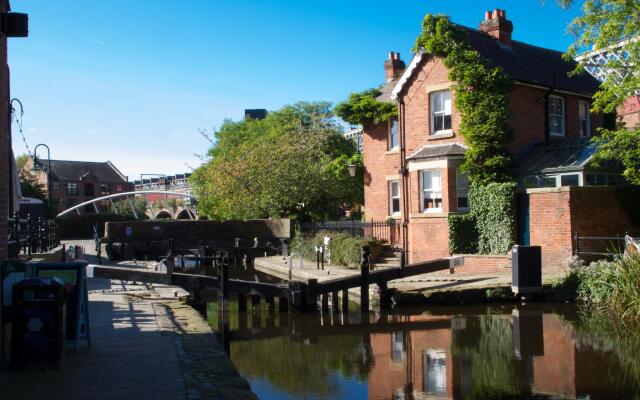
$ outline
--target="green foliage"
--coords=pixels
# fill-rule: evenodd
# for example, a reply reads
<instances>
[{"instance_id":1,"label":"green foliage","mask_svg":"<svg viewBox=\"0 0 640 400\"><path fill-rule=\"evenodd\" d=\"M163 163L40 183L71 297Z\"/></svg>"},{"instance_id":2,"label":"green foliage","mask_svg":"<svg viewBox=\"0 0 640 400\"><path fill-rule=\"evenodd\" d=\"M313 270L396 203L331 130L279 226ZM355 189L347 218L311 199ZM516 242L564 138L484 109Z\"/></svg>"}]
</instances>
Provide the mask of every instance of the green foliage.
<instances>
[{"instance_id":1,"label":"green foliage","mask_svg":"<svg viewBox=\"0 0 640 400\"><path fill-rule=\"evenodd\" d=\"M506 254L515 241L515 183L492 183L482 186L472 184L469 194L469 198L471 206L471 213L475 218L478 235L478 251L482 254Z\"/></svg>"},{"instance_id":2,"label":"green foliage","mask_svg":"<svg viewBox=\"0 0 640 400\"><path fill-rule=\"evenodd\" d=\"M208 152L210 160L195 171L191 178L191 182L199 198L198 207L201 214L213 219L243 219L277 217L287 217L300 221L335 218L340 215L344 206L357 204L363 201L363 168L359 168L358 174L355 178L348 175L347 165L351 163L362 166L361 156L356 153L355 144L342 135L342 128L336 124L329 103L298 103L271 113L263 120L248 119L236 122L226 121L215 135L215 144Z\"/></svg>"},{"instance_id":3,"label":"green foliage","mask_svg":"<svg viewBox=\"0 0 640 400\"><path fill-rule=\"evenodd\" d=\"M30 169L30 156L27 154L22 154L16 158L16 163L19 173L21 191L23 197L37 198L46 201L47 195L45 185L41 183L36 175Z\"/></svg>"},{"instance_id":4,"label":"green foliage","mask_svg":"<svg viewBox=\"0 0 640 400\"><path fill-rule=\"evenodd\" d=\"M352 125L367 125L376 124L384 121L388 121L393 118L397 118L398 114L397 106L395 103L381 102L376 99L382 93L377 89L369 89L362 92L350 94L347 101L339 103L335 108L336 115Z\"/></svg>"},{"instance_id":5,"label":"green foliage","mask_svg":"<svg viewBox=\"0 0 640 400\"><path fill-rule=\"evenodd\" d=\"M475 216L469 213L463 214L454 214L450 213L448 217L449 243L449 252L452 254L475 254L478 250L478 232L476 228L476 221Z\"/></svg>"},{"instance_id":6,"label":"green foliage","mask_svg":"<svg viewBox=\"0 0 640 400\"><path fill-rule=\"evenodd\" d=\"M606 49L615 46L621 46L620 51L624 51L627 56L626 60L611 58L605 66L609 72L599 91L594 96L592 110L596 112L614 112L628 97L636 95L640 89L640 76L637 72L640 59L640 3L635 0L624 1L618 0L585 0L582 6L582 14L575 18L569 26L569 31L575 36L575 41L568 49L566 57L570 59L585 51ZM628 127L620 126L616 129L599 129L600 135L592 139L598 149L594 157L595 163L606 160L618 160L625 166L624 175L631 183L640 185L640 126ZM575 73L583 72L587 60L582 60ZM574 2L571 0L557 0L565 8Z\"/></svg>"},{"instance_id":7,"label":"green foliage","mask_svg":"<svg viewBox=\"0 0 640 400\"><path fill-rule=\"evenodd\" d=\"M449 78L455 83L453 87L455 105L461 116L460 133L469 147L465 155L463 170L468 173L470 183L483 185L492 182L506 182L511 180L509 165L510 157L504 148L511 138L511 132L508 127L509 109L509 97L512 83L509 77L499 67L491 67L466 41L464 31L452 24L446 16L426 14L422 24L422 31L416 40L414 50L421 49L432 56L441 58L449 71Z\"/></svg>"},{"instance_id":8,"label":"green foliage","mask_svg":"<svg viewBox=\"0 0 640 400\"><path fill-rule=\"evenodd\" d=\"M637 295L640 291L640 254L630 253L626 255L618 257L611 261L604 260L595 262L586 267L579 267L575 272L579 278L578 299L588 306L604 311L617 317L621 320L640 320L640 300Z\"/></svg>"},{"instance_id":9,"label":"green foliage","mask_svg":"<svg viewBox=\"0 0 640 400\"><path fill-rule=\"evenodd\" d=\"M350 268L358 268L360 264L360 260L361 248L366 245L370 246L372 255L375 258L381 251L383 246L381 241L374 239L363 239L354 237L346 233L340 233L328 231L321 231L311 236L305 236L297 232L291 243L291 247L292 253L300 254L306 259L315 262L316 258L315 247L322 245L324 237L330 237L331 239L329 246L330 256L332 265L338 265Z\"/></svg>"},{"instance_id":10,"label":"green foliage","mask_svg":"<svg viewBox=\"0 0 640 400\"><path fill-rule=\"evenodd\" d=\"M128 219L135 219L134 213L131 208L132 204L136 212L139 219L147 219L146 213L148 205L146 198L142 196L137 196L132 199L130 204L127 199L118 200L113 203L115 208L115 213L124 216Z\"/></svg>"}]
</instances>

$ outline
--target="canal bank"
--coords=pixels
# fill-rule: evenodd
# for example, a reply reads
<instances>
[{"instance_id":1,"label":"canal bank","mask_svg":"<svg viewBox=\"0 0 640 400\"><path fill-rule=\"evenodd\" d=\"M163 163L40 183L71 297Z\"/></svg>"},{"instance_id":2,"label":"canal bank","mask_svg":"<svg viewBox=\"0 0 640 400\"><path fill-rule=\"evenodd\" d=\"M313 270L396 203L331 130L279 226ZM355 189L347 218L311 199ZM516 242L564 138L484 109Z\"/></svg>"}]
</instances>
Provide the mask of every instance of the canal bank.
<instances>
[{"instance_id":1,"label":"canal bank","mask_svg":"<svg viewBox=\"0 0 640 400\"><path fill-rule=\"evenodd\" d=\"M404 306L417 305L449 305L478 304L492 302L508 302L521 301L521 297L514 294L511 289L512 277L510 268L501 273L469 274L457 274L448 270L440 272L431 273L390 281L387 287L392 291L395 304ZM359 276L359 270L326 264L320 270L315 263L308 260L301 261L299 257L290 259L279 256L255 258L254 265L256 270L283 280L295 280L304 282L314 278L320 283L338 278ZM560 271L552 273L546 273L543 277L543 291L533 296L533 300L542 301L562 301L573 300L573 293L562 284L565 272ZM373 283L370 287L370 297L374 303L379 301L379 290ZM349 292L351 301L359 302L360 288L351 288ZM385 266L374 270L382 270L394 266Z\"/></svg>"},{"instance_id":2,"label":"canal bank","mask_svg":"<svg viewBox=\"0 0 640 400\"><path fill-rule=\"evenodd\" d=\"M88 279L91 322L92 348L82 347L78 353L67 347L63 368L55 370L32 369L17 371L0 369L0 398L15 399L148 399L256 399L246 380L240 377L213 331L198 312L175 298L181 296L181 289L162 285L138 284L113 280Z\"/></svg>"}]
</instances>

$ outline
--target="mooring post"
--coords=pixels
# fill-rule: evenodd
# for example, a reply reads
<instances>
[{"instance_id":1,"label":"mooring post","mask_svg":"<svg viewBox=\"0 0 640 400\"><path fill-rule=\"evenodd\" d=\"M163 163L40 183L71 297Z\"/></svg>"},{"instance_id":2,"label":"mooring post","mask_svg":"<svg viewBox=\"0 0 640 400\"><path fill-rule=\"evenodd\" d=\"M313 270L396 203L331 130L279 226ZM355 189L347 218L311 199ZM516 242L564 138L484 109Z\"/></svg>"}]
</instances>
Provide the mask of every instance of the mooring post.
<instances>
[{"instance_id":1,"label":"mooring post","mask_svg":"<svg viewBox=\"0 0 640 400\"><path fill-rule=\"evenodd\" d=\"M347 299L349 298L348 289L343 289L342 294L342 312L346 314L347 313L348 313L349 300Z\"/></svg>"},{"instance_id":2,"label":"mooring post","mask_svg":"<svg viewBox=\"0 0 640 400\"><path fill-rule=\"evenodd\" d=\"M320 268L320 254L319 247L317 246L315 247L316 255L316 262L317 270L321 269Z\"/></svg>"},{"instance_id":3,"label":"mooring post","mask_svg":"<svg viewBox=\"0 0 640 400\"><path fill-rule=\"evenodd\" d=\"M331 294L332 312L334 313L338 312L339 304L338 293L339 292L335 291Z\"/></svg>"},{"instance_id":4,"label":"mooring post","mask_svg":"<svg viewBox=\"0 0 640 400\"><path fill-rule=\"evenodd\" d=\"M318 283L317 279L309 279L307 283L307 296L308 294L307 303L307 308L309 312L318 312L318 301L317 297L318 297L317 287Z\"/></svg>"},{"instance_id":5,"label":"mooring post","mask_svg":"<svg viewBox=\"0 0 640 400\"><path fill-rule=\"evenodd\" d=\"M361 249L361 263L360 267L361 271L361 308L362 312L369 312L369 277L370 255L370 246L363 246Z\"/></svg>"},{"instance_id":6,"label":"mooring post","mask_svg":"<svg viewBox=\"0 0 640 400\"><path fill-rule=\"evenodd\" d=\"M237 294L238 304L238 310L241 312L246 312L247 310L247 299L245 294L243 293L239 293Z\"/></svg>"},{"instance_id":7,"label":"mooring post","mask_svg":"<svg viewBox=\"0 0 640 400\"><path fill-rule=\"evenodd\" d=\"M325 293L321 294L321 309L323 313L327 313L329 310L329 301L328 299L329 295L328 293Z\"/></svg>"}]
</instances>

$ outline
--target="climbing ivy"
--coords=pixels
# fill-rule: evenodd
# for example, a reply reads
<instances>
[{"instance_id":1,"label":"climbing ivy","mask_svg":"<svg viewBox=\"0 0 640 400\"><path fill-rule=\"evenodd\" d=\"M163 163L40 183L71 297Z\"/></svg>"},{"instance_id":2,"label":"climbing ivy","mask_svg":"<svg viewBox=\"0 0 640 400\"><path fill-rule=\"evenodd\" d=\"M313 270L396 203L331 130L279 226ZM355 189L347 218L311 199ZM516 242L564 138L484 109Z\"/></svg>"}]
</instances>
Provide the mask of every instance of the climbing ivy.
<instances>
[{"instance_id":1,"label":"climbing ivy","mask_svg":"<svg viewBox=\"0 0 640 400\"><path fill-rule=\"evenodd\" d=\"M362 92L350 94L348 100L337 104L334 111L340 118L353 125L365 125L376 124L397 117L398 113L397 106L395 103L382 102L375 99L382 94L379 89L374 88L366 90Z\"/></svg>"},{"instance_id":2,"label":"climbing ivy","mask_svg":"<svg viewBox=\"0 0 640 400\"><path fill-rule=\"evenodd\" d=\"M498 67L493 67L474 49L466 42L466 34L462 27L452 24L447 16L427 14L422 22L422 31L416 40L414 51L422 50L427 54L442 59L449 72L449 79L454 82L453 88L456 108L461 113L461 121L459 132L464 138L468 148L462 168L468 174L471 184L483 185L493 182L507 182L512 180L509 170L510 158L504 147L510 141L511 133L507 123L509 114L509 95L512 83L509 77Z\"/></svg>"}]
</instances>

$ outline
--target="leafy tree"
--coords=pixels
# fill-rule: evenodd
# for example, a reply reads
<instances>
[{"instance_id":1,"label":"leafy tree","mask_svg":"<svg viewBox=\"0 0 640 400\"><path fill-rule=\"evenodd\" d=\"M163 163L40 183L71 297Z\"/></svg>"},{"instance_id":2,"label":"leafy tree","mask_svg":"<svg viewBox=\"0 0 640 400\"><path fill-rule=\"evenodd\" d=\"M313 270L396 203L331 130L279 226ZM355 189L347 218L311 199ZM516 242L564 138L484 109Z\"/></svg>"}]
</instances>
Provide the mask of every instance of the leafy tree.
<instances>
[{"instance_id":1,"label":"leafy tree","mask_svg":"<svg viewBox=\"0 0 640 400\"><path fill-rule=\"evenodd\" d=\"M16 163L18 168L20 181L20 185L23 197L37 198L46 201L47 196L45 184L41 183L36 175L30 169L30 163L31 157L27 154L22 154L16 158Z\"/></svg>"},{"instance_id":2,"label":"leafy tree","mask_svg":"<svg viewBox=\"0 0 640 400\"><path fill-rule=\"evenodd\" d=\"M363 197L363 183L362 167L357 178L350 177L346 167L350 163L362 164L354 143L343 136L340 127L335 123L329 103L307 103L301 102L271 113L263 120L248 119L236 122L227 120L215 135L215 144L208 152L210 160L195 171L191 178L192 185L199 198L198 205L199 211L210 218L229 219L240 219L278 217L289 217L301 220L335 218L339 215L343 206L361 202Z\"/></svg>"},{"instance_id":3,"label":"leafy tree","mask_svg":"<svg viewBox=\"0 0 640 400\"><path fill-rule=\"evenodd\" d=\"M376 99L381 93L379 89L369 89L362 92L350 94L347 101L339 103L335 108L335 112L340 118L353 125L368 125L390 120L397 117L398 112L396 103L381 102Z\"/></svg>"},{"instance_id":4,"label":"leafy tree","mask_svg":"<svg viewBox=\"0 0 640 400\"><path fill-rule=\"evenodd\" d=\"M567 51L567 56L572 58L586 50L600 50L620 46L620 52L626 54L626 60L611 59L605 67L609 70L606 80L602 84L600 90L595 94L592 110L596 112L614 112L628 97L640 94L640 74L637 69L640 64L640 2L636 0L586 0L582 7L582 14L573 20L569 26L569 31L577 38ZM640 126L626 127L619 124L616 129L601 129L599 136L592 138L598 149L594 158L596 162L607 160L620 160L625 168L624 175L631 183L640 184ZM561 6L567 7L574 3L574 0L557 0ZM578 66L578 70L583 70L587 61L583 59Z\"/></svg>"},{"instance_id":5,"label":"leafy tree","mask_svg":"<svg viewBox=\"0 0 640 400\"><path fill-rule=\"evenodd\" d=\"M132 198L130 204L127 199L123 199L116 201L113 203L115 210L110 210L117 214L122 215L129 217L133 219L134 218L134 214L131 207L132 205L136 212L139 219L147 219L146 213L148 206L146 198L142 196L137 196Z\"/></svg>"}]
</instances>

